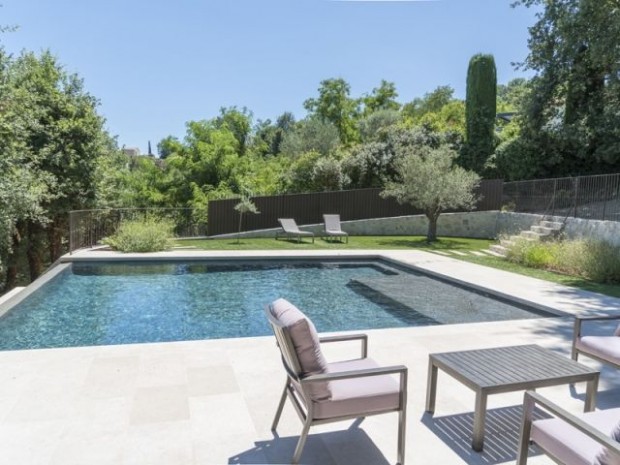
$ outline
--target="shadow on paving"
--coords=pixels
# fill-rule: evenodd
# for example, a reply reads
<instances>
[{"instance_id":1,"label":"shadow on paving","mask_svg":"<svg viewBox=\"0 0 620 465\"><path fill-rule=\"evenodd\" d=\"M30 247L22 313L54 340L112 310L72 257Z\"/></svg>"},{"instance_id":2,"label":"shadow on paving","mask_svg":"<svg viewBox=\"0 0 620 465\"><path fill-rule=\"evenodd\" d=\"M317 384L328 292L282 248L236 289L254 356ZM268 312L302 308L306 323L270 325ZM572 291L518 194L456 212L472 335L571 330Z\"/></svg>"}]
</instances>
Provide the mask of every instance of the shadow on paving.
<instances>
[{"instance_id":1,"label":"shadow on paving","mask_svg":"<svg viewBox=\"0 0 620 465\"><path fill-rule=\"evenodd\" d=\"M309 434L301 459L301 464L335 465L344 463L374 465L386 465L390 464L365 431L356 427L355 422L352 427L343 431ZM275 435L274 439L267 441L257 441L252 448L244 451L229 458L228 464L281 464L290 463L299 438L299 436L281 437ZM330 443L330 449L325 445ZM334 452L338 453L336 458Z\"/></svg>"},{"instance_id":2,"label":"shadow on paving","mask_svg":"<svg viewBox=\"0 0 620 465\"><path fill-rule=\"evenodd\" d=\"M424 414L421 421L449 447L466 463L471 465L512 463L516 462L522 414L522 405L487 410L483 452L478 453L471 448L473 427L473 412L439 417L432 417L429 413ZM537 409L534 415L535 419L551 418L546 413ZM529 447L529 456L540 455L540 450L534 446Z\"/></svg>"}]
</instances>

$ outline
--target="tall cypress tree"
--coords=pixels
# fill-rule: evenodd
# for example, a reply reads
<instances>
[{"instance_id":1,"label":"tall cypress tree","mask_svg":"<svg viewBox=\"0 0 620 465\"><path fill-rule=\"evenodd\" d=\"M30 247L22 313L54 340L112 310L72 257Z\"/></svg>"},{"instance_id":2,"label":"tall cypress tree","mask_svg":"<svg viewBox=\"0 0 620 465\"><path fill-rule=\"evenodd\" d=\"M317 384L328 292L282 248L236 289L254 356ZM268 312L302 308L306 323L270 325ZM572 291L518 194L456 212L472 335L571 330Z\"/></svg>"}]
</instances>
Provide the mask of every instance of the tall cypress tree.
<instances>
[{"instance_id":1,"label":"tall cypress tree","mask_svg":"<svg viewBox=\"0 0 620 465\"><path fill-rule=\"evenodd\" d=\"M467 79L466 112L466 142L461 158L461 165L465 168L481 173L488 158L493 154L495 147L495 127L497 96L497 78L495 62L492 55L477 54L471 58L469 65Z\"/></svg>"}]
</instances>

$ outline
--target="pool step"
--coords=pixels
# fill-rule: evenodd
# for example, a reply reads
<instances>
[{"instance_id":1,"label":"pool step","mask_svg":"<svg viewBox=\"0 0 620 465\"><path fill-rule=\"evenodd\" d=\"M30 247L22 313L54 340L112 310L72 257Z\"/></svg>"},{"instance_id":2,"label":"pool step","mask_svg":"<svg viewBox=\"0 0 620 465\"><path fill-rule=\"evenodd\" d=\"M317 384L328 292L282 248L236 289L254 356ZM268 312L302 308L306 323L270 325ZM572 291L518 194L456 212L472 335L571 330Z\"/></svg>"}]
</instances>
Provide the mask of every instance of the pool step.
<instances>
[{"instance_id":1,"label":"pool step","mask_svg":"<svg viewBox=\"0 0 620 465\"><path fill-rule=\"evenodd\" d=\"M459 284L455 284L419 273L406 273L394 276L355 278L347 284L350 289L381 306L395 318L408 325L453 324L478 321L494 321L537 317L523 308L514 307L503 301L494 299L490 294L469 288Z\"/></svg>"}]
</instances>

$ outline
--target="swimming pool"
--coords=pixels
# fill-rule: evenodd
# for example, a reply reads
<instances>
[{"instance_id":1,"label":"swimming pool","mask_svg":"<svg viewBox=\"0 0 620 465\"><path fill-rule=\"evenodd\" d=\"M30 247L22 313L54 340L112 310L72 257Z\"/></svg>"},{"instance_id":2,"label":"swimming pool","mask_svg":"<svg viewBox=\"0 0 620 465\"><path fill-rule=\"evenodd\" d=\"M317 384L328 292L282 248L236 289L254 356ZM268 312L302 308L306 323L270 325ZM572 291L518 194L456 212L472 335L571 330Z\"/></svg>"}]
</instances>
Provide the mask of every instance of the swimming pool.
<instances>
[{"instance_id":1,"label":"swimming pool","mask_svg":"<svg viewBox=\"0 0 620 465\"><path fill-rule=\"evenodd\" d=\"M267 335L270 331L263 314L264 305L282 296L295 304L310 317L320 332L384 328L555 316L508 302L379 260L242 261L241 262L194 261L190 262L101 262L73 263L18 304L0 318L0 350L100 345L239 337Z\"/></svg>"}]
</instances>

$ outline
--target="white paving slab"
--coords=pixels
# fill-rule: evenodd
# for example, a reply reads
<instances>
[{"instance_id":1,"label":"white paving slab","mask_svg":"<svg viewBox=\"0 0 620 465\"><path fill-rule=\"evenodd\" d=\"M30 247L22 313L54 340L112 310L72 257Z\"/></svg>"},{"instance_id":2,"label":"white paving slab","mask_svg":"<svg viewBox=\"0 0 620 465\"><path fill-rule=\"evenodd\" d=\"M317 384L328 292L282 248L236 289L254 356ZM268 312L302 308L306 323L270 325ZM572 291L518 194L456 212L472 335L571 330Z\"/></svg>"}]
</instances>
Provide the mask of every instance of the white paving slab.
<instances>
[{"instance_id":1,"label":"white paving slab","mask_svg":"<svg viewBox=\"0 0 620 465\"><path fill-rule=\"evenodd\" d=\"M302 426L290 405L285 406L277 438L269 430L285 378L273 337L261 337L164 343L0 352L0 464L193 464L288 463ZM370 355L383 365L406 364L409 369L407 464L514 464L522 392L490 396L487 434L484 453L474 453L469 446L474 396L467 388L440 372L435 416L424 414L428 354L434 352L535 343L569 356L572 318L553 318L368 331ZM620 309L619 300L420 251L359 251L334 254L330 252L298 253L294 256L380 256L403 263L570 313L597 312ZM350 421L313 428L303 459L303 463L385 465L396 461L396 414L369 417L353 429ZM598 408L620 407L620 376L618 371L604 367L599 389ZM583 409L584 386L539 389L541 393L574 412ZM166 256L178 258L223 257L291 257L290 252L190 252L168 252ZM359 349L347 342L326 348L328 360L349 358ZM74 258L115 257L105 252L79 253ZM554 463L539 454L530 460L531 465ZM614 330L608 323L597 330L602 333ZM588 365L599 366L596 362L584 360Z\"/></svg>"}]
</instances>

